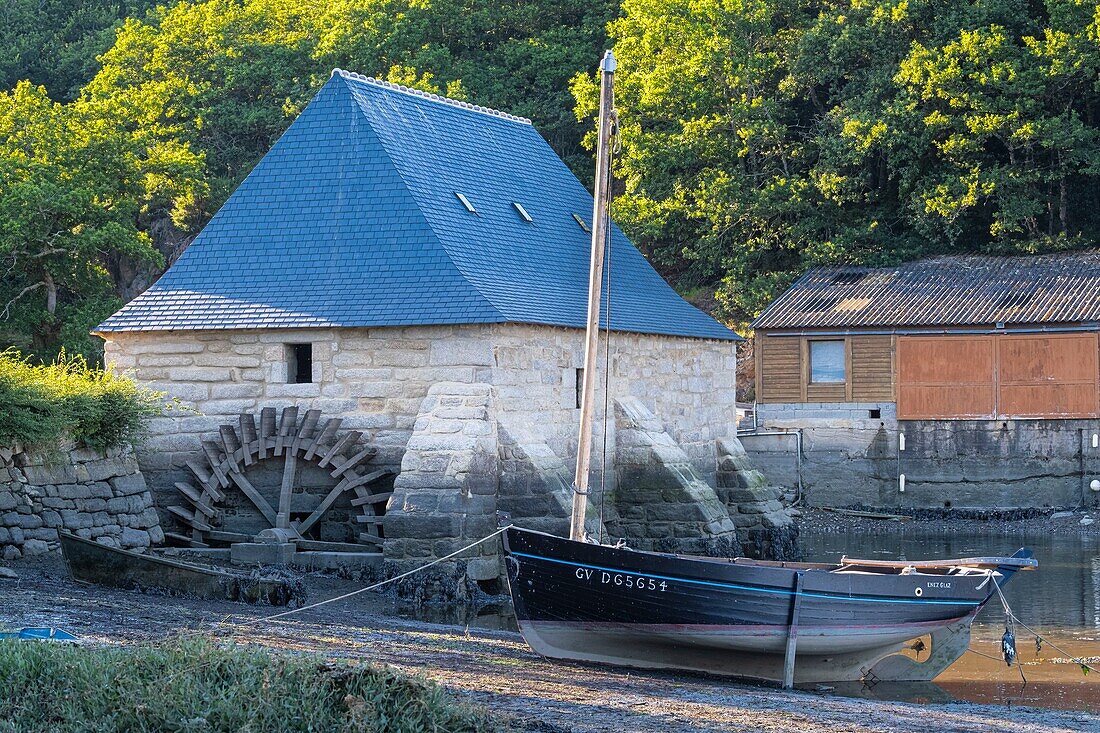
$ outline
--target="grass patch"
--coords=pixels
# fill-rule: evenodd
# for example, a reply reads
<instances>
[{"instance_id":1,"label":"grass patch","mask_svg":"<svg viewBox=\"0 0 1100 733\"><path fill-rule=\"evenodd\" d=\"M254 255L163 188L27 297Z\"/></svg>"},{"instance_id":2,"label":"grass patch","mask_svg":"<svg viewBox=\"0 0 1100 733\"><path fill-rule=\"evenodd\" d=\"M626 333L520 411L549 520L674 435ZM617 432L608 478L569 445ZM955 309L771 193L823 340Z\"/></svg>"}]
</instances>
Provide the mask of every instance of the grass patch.
<instances>
[{"instance_id":1,"label":"grass patch","mask_svg":"<svg viewBox=\"0 0 1100 733\"><path fill-rule=\"evenodd\" d=\"M275 653L261 649L194 641L144 648L88 648L36 642L0 642L0 733L45 733L62 731L216 733L365 732L406 733L437 732L476 733L500 730L487 717L455 701L438 686L375 666L329 663L315 657Z\"/></svg>"},{"instance_id":2,"label":"grass patch","mask_svg":"<svg viewBox=\"0 0 1100 733\"><path fill-rule=\"evenodd\" d=\"M57 448L65 437L90 448L102 450L135 441L143 434L148 418L160 413L165 403L163 394L141 388L132 380L89 366L83 357L61 354L53 364L34 365L11 350L0 354L0 445L7 446L18 443L28 447L47 450Z\"/></svg>"}]
</instances>

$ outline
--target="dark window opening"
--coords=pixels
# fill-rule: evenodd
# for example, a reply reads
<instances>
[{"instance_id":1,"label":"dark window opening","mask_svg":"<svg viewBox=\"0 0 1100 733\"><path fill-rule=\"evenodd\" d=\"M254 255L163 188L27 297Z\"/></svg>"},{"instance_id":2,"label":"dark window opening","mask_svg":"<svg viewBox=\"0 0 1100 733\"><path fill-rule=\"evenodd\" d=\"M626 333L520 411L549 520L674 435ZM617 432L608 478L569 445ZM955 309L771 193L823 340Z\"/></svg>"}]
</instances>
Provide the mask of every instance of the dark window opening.
<instances>
[{"instance_id":1,"label":"dark window opening","mask_svg":"<svg viewBox=\"0 0 1100 733\"><path fill-rule=\"evenodd\" d=\"M581 407L584 387L584 368L579 368L575 370L575 406L578 410Z\"/></svg>"},{"instance_id":2,"label":"dark window opening","mask_svg":"<svg viewBox=\"0 0 1100 733\"><path fill-rule=\"evenodd\" d=\"M312 343L286 345L287 363L287 383L294 384L304 384L313 382L313 364Z\"/></svg>"},{"instance_id":3,"label":"dark window opening","mask_svg":"<svg viewBox=\"0 0 1100 733\"><path fill-rule=\"evenodd\" d=\"M869 409L869 418L874 419L881 419L881 409Z\"/></svg>"}]
</instances>

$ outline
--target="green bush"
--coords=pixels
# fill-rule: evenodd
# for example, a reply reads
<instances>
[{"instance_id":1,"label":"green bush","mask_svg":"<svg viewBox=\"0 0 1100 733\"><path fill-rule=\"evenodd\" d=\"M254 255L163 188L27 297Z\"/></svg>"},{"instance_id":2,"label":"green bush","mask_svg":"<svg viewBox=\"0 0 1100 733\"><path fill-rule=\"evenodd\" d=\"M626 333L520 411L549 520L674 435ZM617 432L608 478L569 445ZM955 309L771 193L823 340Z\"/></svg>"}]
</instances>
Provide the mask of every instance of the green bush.
<instances>
[{"instance_id":1,"label":"green bush","mask_svg":"<svg viewBox=\"0 0 1100 733\"><path fill-rule=\"evenodd\" d=\"M0 733L40 733L55 731L236 733L343 732L415 733L429 731L462 733L499 730L489 719L454 701L438 686L370 665L329 664L317 658L193 640L154 647L85 648L34 642L0 642Z\"/></svg>"},{"instance_id":2,"label":"green bush","mask_svg":"<svg viewBox=\"0 0 1100 733\"><path fill-rule=\"evenodd\" d=\"M161 393L145 390L129 379L89 366L83 357L61 354L53 364L35 366L11 350L0 354L0 445L19 443L29 447L44 449L56 448L65 437L88 447L101 450L133 441L141 436L148 418L160 412L164 406L164 397Z\"/></svg>"}]
</instances>

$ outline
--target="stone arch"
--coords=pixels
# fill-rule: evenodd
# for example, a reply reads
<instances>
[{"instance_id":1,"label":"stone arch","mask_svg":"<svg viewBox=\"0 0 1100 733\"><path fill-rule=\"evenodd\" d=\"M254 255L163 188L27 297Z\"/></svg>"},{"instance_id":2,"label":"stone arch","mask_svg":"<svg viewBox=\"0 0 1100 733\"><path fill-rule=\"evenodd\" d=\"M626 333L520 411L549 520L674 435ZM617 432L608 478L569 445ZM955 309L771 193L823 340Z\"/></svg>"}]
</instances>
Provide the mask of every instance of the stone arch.
<instances>
[{"instance_id":1,"label":"stone arch","mask_svg":"<svg viewBox=\"0 0 1100 733\"><path fill-rule=\"evenodd\" d=\"M195 547L223 547L239 542L252 542L259 532L271 529L282 530L288 538L327 550L344 551L380 550L383 542L382 520L392 489L395 471L370 464L378 451L357 431L340 432L342 418L321 419L320 410L308 410L300 422L297 407L290 406L278 413L274 407L264 407L258 418L250 412L241 413L236 425L221 425L217 440L203 440L201 456L185 463L193 479L174 484L185 504L166 508L183 528L183 533L165 532L167 538ZM352 537L326 535L322 531L338 503L360 529ZM299 482L307 469L317 476L327 477L327 484L303 485ZM257 486L251 478L265 474L270 478L278 477L277 494L274 481Z\"/></svg>"}]
</instances>

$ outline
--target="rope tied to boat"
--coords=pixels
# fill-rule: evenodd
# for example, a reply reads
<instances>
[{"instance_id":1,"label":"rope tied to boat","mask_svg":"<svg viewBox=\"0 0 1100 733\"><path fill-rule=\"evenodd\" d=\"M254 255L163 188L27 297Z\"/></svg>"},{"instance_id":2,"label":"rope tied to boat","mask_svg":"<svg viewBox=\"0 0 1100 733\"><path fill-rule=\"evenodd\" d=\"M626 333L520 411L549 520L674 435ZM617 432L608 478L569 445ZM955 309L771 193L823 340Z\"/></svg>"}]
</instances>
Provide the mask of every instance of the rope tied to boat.
<instances>
[{"instance_id":1,"label":"rope tied to boat","mask_svg":"<svg viewBox=\"0 0 1100 733\"><path fill-rule=\"evenodd\" d=\"M1075 656L1061 648L1021 621L1012 610L1005 597L1002 589L995 576L996 570L988 570L988 579L992 581L1006 616L1006 630L1002 637L1002 656L1010 668L1018 658L1015 635L1015 626L1019 626L1035 636L1036 654L1040 653L1044 642L1074 663L1079 665L1084 676L1091 671L1100 673L1098 669L1090 665L1084 658ZM1021 664L1016 664L1022 678L1026 682Z\"/></svg>"},{"instance_id":2,"label":"rope tied to boat","mask_svg":"<svg viewBox=\"0 0 1100 733\"><path fill-rule=\"evenodd\" d=\"M396 576L357 590L311 604L269 616L252 619L243 625L253 624L262 621L271 621L352 597L367 592L374 590L424 571L437 564L456 557L483 543L496 538L512 527L512 525L507 525L486 536L479 539L447 555L435 559L423 565Z\"/></svg>"}]
</instances>

